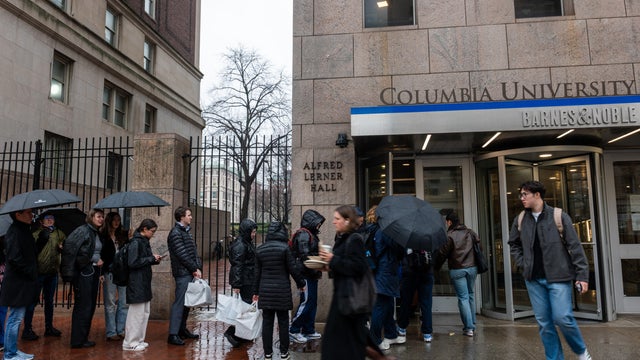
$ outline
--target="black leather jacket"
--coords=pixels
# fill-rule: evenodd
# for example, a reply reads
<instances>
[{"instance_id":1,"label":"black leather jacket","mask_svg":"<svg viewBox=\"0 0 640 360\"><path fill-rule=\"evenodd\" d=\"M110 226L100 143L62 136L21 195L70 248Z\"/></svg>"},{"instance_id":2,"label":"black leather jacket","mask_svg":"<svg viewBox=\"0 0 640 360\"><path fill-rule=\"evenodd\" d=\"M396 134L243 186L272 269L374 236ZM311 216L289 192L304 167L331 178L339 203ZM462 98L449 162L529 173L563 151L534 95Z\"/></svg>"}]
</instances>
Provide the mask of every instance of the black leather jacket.
<instances>
[{"instance_id":1,"label":"black leather jacket","mask_svg":"<svg viewBox=\"0 0 640 360\"><path fill-rule=\"evenodd\" d=\"M195 241L185 227L178 222L170 232L167 239L171 262L172 276L177 277L191 275L199 269L202 269L201 259L198 257L196 245Z\"/></svg>"},{"instance_id":2,"label":"black leather jacket","mask_svg":"<svg viewBox=\"0 0 640 360\"><path fill-rule=\"evenodd\" d=\"M95 240L98 235L98 230L91 224L87 223L75 229L65 240L63 244L60 271L61 275L65 281L71 281L74 275L86 267L91 265L95 247Z\"/></svg>"},{"instance_id":3,"label":"black leather jacket","mask_svg":"<svg viewBox=\"0 0 640 360\"><path fill-rule=\"evenodd\" d=\"M318 227L324 223L325 219L321 214L314 210L309 209L304 212L301 222L301 228L308 230L308 232L302 229L297 231L292 240L292 253L296 260L296 265L301 271L304 277L308 279L317 279L321 278L322 272L318 270L310 269L304 266L304 261L311 255L319 255L319 248Z\"/></svg>"},{"instance_id":4,"label":"black leather jacket","mask_svg":"<svg viewBox=\"0 0 640 360\"><path fill-rule=\"evenodd\" d=\"M230 244L229 254L231 266L229 277L229 281L232 288L237 289L245 290L246 294L241 294L244 299L246 295L251 296L252 291L254 283L255 272L256 250L251 235L253 229L257 228L256 223L249 219L246 219L241 222L239 229L239 235L235 241Z\"/></svg>"}]
</instances>

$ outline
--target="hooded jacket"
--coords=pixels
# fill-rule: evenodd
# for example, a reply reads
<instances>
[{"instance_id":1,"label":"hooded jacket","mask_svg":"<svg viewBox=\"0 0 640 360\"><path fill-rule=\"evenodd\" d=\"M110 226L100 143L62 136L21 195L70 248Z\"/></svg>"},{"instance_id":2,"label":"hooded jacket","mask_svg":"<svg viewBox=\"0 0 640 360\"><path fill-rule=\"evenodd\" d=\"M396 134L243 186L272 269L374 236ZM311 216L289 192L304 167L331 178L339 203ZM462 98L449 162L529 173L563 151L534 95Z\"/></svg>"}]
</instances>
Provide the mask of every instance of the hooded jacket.
<instances>
[{"instance_id":1,"label":"hooded jacket","mask_svg":"<svg viewBox=\"0 0 640 360\"><path fill-rule=\"evenodd\" d=\"M251 237L252 230L257 229L257 225L252 219L245 219L241 221L239 228L239 236L231 244L229 250L229 256L231 265L229 279L231 287L235 289L241 289L241 297L245 300L249 298L254 294L249 294L252 290L254 282L255 270L255 246ZM243 294L243 287L245 289Z\"/></svg>"},{"instance_id":2,"label":"hooded jacket","mask_svg":"<svg viewBox=\"0 0 640 360\"><path fill-rule=\"evenodd\" d=\"M254 286L254 294L259 295L258 307L262 309L283 310L289 310L293 308L291 286L289 276L293 277L298 288L303 288L306 283L299 270L292 255L287 243L288 239L288 232L285 226L279 222L272 222L269 227L266 242L257 248L256 253L255 279Z\"/></svg>"},{"instance_id":3,"label":"hooded jacket","mask_svg":"<svg viewBox=\"0 0 640 360\"><path fill-rule=\"evenodd\" d=\"M304 266L304 261L308 259L308 256L317 256L319 253L319 244L320 242L318 237L319 227L325 222L325 218L315 210L309 209L304 212L301 221L301 227L309 231L297 231L292 240L292 253L296 261L296 265L301 270L303 277L310 279L317 279L321 278L322 272L318 270L308 268Z\"/></svg>"},{"instance_id":4,"label":"hooded jacket","mask_svg":"<svg viewBox=\"0 0 640 360\"><path fill-rule=\"evenodd\" d=\"M153 254L148 239L136 231L128 246L127 255L129 274L129 281L126 292L126 300L127 304L145 303L152 299L152 290L151 286L152 278L152 270L151 266L158 264Z\"/></svg>"}]
</instances>

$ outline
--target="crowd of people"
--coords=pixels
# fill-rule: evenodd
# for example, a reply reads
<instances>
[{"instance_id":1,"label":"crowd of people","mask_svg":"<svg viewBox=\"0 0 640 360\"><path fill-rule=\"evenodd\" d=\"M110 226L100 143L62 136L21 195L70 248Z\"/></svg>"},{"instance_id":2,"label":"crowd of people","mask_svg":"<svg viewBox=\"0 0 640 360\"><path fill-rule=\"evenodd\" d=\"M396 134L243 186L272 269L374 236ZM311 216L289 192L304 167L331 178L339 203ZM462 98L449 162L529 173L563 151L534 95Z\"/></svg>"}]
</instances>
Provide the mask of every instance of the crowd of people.
<instances>
[{"instance_id":1,"label":"crowd of people","mask_svg":"<svg viewBox=\"0 0 640 360\"><path fill-rule=\"evenodd\" d=\"M473 338L476 328L475 282L477 274L474 246L480 243L478 234L461 223L455 211L446 214L447 242L432 254L426 250L403 247L380 228L375 205L366 214L357 206L343 205L334 209L332 221L335 231L334 244L322 244L318 235L326 218L313 209L305 210L300 227L291 238L285 224L272 221L262 244L256 247L257 223L246 218L239 223L238 236L228 248L230 266L229 281L233 294L262 310L262 341L265 359L273 359L274 323L277 319L279 355L281 359L290 359L290 342L301 343L321 338L321 359L393 359L384 353L391 345L405 343L414 307L420 309L420 338L427 343L433 341L432 300L436 272L447 262L452 285L457 295L463 335ZM32 230L33 210L26 209L10 213L13 222L6 234L0 256L0 332L4 348L4 359L31 359L35 356L18 350L18 331L24 318L23 340L35 340L39 338L32 324L33 312L42 292L44 307L44 336L60 337L62 332L53 326L53 296L57 289L58 273L72 283L74 299L71 327L71 348L88 348L96 345L88 338L97 300L98 288L102 283L105 308L105 336L108 341L121 341L124 351L140 351L149 346L145 339L152 295L152 266L161 263L163 255L153 253L149 242L159 227L153 219L145 219L131 234L123 230L119 213L92 209L83 225L66 235L55 226L53 215L41 216L37 230ZM582 294L588 290L588 268L585 257L568 215L562 213L563 230L554 231L554 209L544 202L545 188L540 182L532 181L522 184L520 196L525 210L513 221L509 241L516 264L522 269L547 359L564 358L556 326L562 331L572 350L583 360L590 357L572 312L571 295L574 285ZM182 206L174 210L175 223L167 238L172 273L175 283L175 296L171 309L167 343L178 346L185 345L185 340L200 338L186 328L190 308L185 306L185 296L189 282L202 277L202 262L190 231L192 217L190 209ZM375 300L370 313L345 314L338 304L347 291L349 280L362 278L368 271L374 275L376 291ZM326 272L333 283L333 293L323 335L315 327L318 297L318 282ZM127 286L115 285L110 265L126 245L129 276ZM237 336L235 326L229 326L223 334L234 349L251 340ZM291 278L298 289L298 304L290 320L289 313L294 307ZM308 268L303 264L312 257L320 259L323 266Z\"/></svg>"}]
</instances>

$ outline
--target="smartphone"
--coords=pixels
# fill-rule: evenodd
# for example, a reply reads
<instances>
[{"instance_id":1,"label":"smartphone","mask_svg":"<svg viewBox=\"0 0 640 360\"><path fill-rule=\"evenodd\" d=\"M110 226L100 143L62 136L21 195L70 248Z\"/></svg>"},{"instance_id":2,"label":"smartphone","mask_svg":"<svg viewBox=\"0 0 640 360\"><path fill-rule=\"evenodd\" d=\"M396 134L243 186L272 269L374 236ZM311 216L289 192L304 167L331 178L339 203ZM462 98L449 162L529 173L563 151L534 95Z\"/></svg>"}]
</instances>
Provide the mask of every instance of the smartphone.
<instances>
[{"instance_id":1,"label":"smartphone","mask_svg":"<svg viewBox=\"0 0 640 360\"><path fill-rule=\"evenodd\" d=\"M575 288L578 293L582 293L582 287L581 283L576 283L575 286Z\"/></svg>"}]
</instances>

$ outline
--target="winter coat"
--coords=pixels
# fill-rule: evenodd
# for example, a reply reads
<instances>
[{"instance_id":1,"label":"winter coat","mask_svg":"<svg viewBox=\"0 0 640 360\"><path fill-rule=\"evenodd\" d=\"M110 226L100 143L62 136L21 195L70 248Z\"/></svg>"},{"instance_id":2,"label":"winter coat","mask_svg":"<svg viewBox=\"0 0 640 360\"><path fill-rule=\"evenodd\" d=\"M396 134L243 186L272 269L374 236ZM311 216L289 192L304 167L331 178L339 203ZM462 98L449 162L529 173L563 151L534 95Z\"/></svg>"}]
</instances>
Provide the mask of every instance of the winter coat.
<instances>
[{"instance_id":1,"label":"winter coat","mask_svg":"<svg viewBox=\"0 0 640 360\"><path fill-rule=\"evenodd\" d=\"M320 241L318 237L319 229L318 231L319 226L323 224L325 219L321 214L314 210L310 209L304 212L301 222L301 228L308 230L308 232L301 229L296 234L292 240L292 252L296 261L296 265L301 271L304 277L310 279L321 279L322 272L318 270L308 268L304 266L304 261L308 259L308 256L317 256L319 253L319 245Z\"/></svg>"},{"instance_id":2,"label":"winter coat","mask_svg":"<svg viewBox=\"0 0 640 360\"><path fill-rule=\"evenodd\" d=\"M295 263L295 260L287 244L288 238L288 233L286 228L281 222L271 222L265 243L258 247L256 251L256 262L255 271L254 294L259 295L258 307L262 309L281 310L289 310L293 308L291 285L289 277L291 274L298 288L303 288L306 283Z\"/></svg>"},{"instance_id":3,"label":"winter coat","mask_svg":"<svg viewBox=\"0 0 640 360\"><path fill-rule=\"evenodd\" d=\"M149 239L136 232L130 242L127 249L127 253L129 273L129 281L126 292L126 300L127 304L145 303L152 299L152 291L151 287L152 279L152 265L157 265L158 263L155 259L150 246Z\"/></svg>"},{"instance_id":4,"label":"winter coat","mask_svg":"<svg viewBox=\"0 0 640 360\"><path fill-rule=\"evenodd\" d=\"M96 237L98 237L98 230L91 224L88 223L76 228L64 241L63 246L60 270L62 276L67 280L71 277L76 276L82 270L89 266L92 266L92 256L93 258L96 242Z\"/></svg>"},{"instance_id":5,"label":"winter coat","mask_svg":"<svg viewBox=\"0 0 640 360\"><path fill-rule=\"evenodd\" d=\"M539 240L542 253L544 271L547 281L551 283L577 280L587 282L589 278L589 268L587 259L570 217L563 211L561 217L566 247L562 241L557 226L553 217L553 208L545 203L542 211L538 218L537 223L530 210L526 208L520 229L518 231L518 216L514 219L511 229L508 242L510 246L511 252L517 266L521 268L523 276L526 280L531 280L532 276L534 252L533 247L536 235Z\"/></svg>"},{"instance_id":6,"label":"winter coat","mask_svg":"<svg viewBox=\"0 0 640 360\"><path fill-rule=\"evenodd\" d=\"M378 262L375 273L376 293L394 297L400 297L400 282L398 270L399 266L399 261L395 254L395 249L392 249L394 240L386 235L378 228L374 238Z\"/></svg>"},{"instance_id":7,"label":"winter coat","mask_svg":"<svg viewBox=\"0 0 640 360\"><path fill-rule=\"evenodd\" d=\"M60 266L60 257L61 249L60 247L66 238L66 236L60 229L56 228L51 229L42 227L34 232L33 236L36 240L37 257L38 265L38 273L48 275L57 274Z\"/></svg>"},{"instance_id":8,"label":"winter coat","mask_svg":"<svg viewBox=\"0 0 640 360\"><path fill-rule=\"evenodd\" d=\"M231 267L229 277L229 282L232 288L241 290L241 297L246 301L251 298L255 279L255 272L256 250L255 246L252 241L251 236L252 230L257 228L256 223L249 219L246 219L241 222L239 229L239 236L230 244L229 253Z\"/></svg>"},{"instance_id":9,"label":"winter coat","mask_svg":"<svg viewBox=\"0 0 640 360\"><path fill-rule=\"evenodd\" d=\"M109 234L105 232L100 232L100 238L102 243L101 258L103 261L103 273L110 272L111 266L114 260L115 254L118 249L129 241L127 231L121 230L116 232L115 236L117 244L114 244L114 242Z\"/></svg>"},{"instance_id":10,"label":"winter coat","mask_svg":"<svg viewBox=\"0 0 640 360\"><path fill-rule=\"evenodd\" d=\"M37 276L38 278L37 266L36 245L30 229L30 225L16 220L10 226L5 236L6 265L2 287L0 294L0 306L17 307L25 307L35 303L38 295Z\"/></svg>"},{"instance_id":11,"label":"winter coat","mask_svg":"<svg viewBox=\"0 0 640 360\"><path fill-rule=\"evenodd\" d=\"M170 232L167 239L170 256L172 273L173 277L190 276L199 269L202 269L202 265L201 260L198 256L195 240L194 240L189 232L189 229L185 228L181 223L177 222L174 227Z\"/></svg>"},{"instance_id":12,"label":"winter coat","mask_svg":"<svg viewBox=\"0 0 640 360\"><path fill-rule=\"evenodd\" d=\"M449 269L461 269L476 266L473 248L473 244L480 242L479 236L472 230L461 224L460 224L447 231L448 240L439 250L439 260L436 268L440 268L445 259L447 260Z\"/></svg>"}]
</instances>

